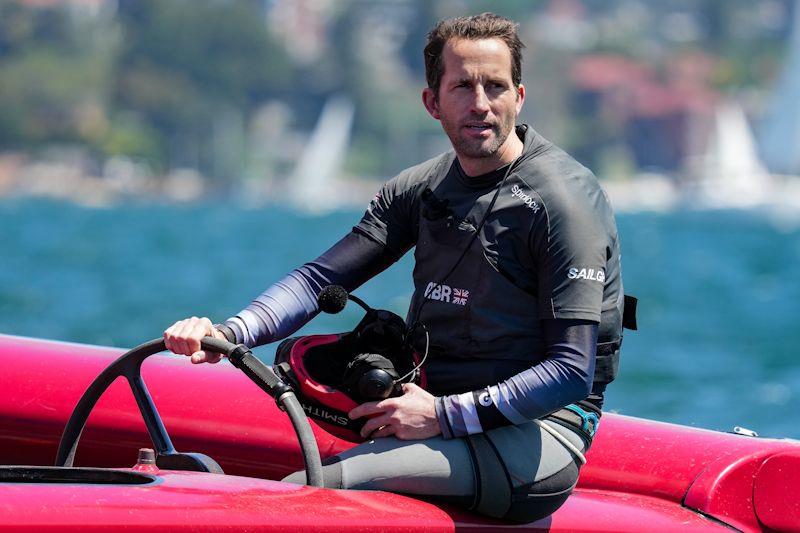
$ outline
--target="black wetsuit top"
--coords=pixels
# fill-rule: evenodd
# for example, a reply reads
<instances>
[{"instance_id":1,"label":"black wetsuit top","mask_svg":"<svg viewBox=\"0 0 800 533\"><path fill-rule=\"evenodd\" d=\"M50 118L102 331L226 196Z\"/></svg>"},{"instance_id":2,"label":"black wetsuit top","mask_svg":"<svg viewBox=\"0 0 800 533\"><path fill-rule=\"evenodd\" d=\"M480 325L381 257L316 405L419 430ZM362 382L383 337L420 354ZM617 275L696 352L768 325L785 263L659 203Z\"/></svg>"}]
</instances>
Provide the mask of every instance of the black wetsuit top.
<instances>
[{"instance_id":1,"label":"black wetsuit top","mask_svg":"<svg viewBox=\"0 0 800 533\"><path fill-rule=\"evenodd\" d=\"M516 129L524 144L523 154L512 165L479 177L465 176L452 152L406 170L385 184L353 231L319 258L301 267L263 293L247 308L227 322L239 341L252 346L286 337L317 313L316 294L331 282L352 290L416 246L415 293L409 312L409 321L426 323L434 350L426 367L429 389L437 397L437 411L445 437L458 436L543 416L567 404L587 399L583 406L600 411L605 383L593 381L595 343L620 338L623 300L616 227L609 202L590 171L525 125ZM476 238L471 238L488 210L486 221ZM454 271L450 272L465 248L468 253ZM507 171L507 178L498 194L497 188Z\"/></svg>"}]
</instances>

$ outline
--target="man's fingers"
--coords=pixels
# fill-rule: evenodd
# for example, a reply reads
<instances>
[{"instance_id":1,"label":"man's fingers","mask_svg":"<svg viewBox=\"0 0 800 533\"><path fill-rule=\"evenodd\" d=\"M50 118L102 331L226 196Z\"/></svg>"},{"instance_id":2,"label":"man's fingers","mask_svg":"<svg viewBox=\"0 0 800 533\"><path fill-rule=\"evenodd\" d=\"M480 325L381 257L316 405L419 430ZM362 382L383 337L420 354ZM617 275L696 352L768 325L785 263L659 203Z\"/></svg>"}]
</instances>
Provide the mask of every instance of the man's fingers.
<instances>
[{"instance_id":1,"label":"man's fingers","mask_svg":"<svg viewBox=\"0 0 800 533\"><path fill-rule=\"evenodd\" d=\"M407 394L415 392L419 390L423 390L419 386L413 383L406 383L402 385L403 394Z\"/></svg>"},{"instance_id":2,"label":"man's fingers","mask_svg":"<svg viewBox=\"0 0 800 533\"><path fill-rule=\"evenodd\" d=\"M364 438L370 438L373 432L384 426L388 425L390 420L388 415L384 415L371 418L365 423L360 432L361 436Z\"/></svg>"},{"instance_id":3,"label":"man's fingers","mask_svg":"<svg viewBox=\"0 0 800 533\"><path fill-rule=\"evenodd\" d=\"M185 321L178 321L165 332L165 343L167 346L173 353L187 355L192 353L187 351L185 343L178 333L182 330Z\"/></svg>"},{"instance_id":4,"label":"man's fingers","mask_svg":"<svg viewBox=\"0 0 800 533\"><path fill-rule=\"evenodd\" d=\"M219 362L223 355L218 353L200 350L196 352L191 355L191 361L193 364L208 363L214 364Z\"/></svg>"},{"instance_id":5,"label":"man's fingers","mask_svg":"<svg viewBox=\"0 0 800 533\"><path fill-rule=\"evenodd\" d=\"M163 334L163 338L167 349L174 352L173 348L173 344L171 335L172 331L172 326L171 326L165 330Z\"/></svg>"},{"instance_id":6,"label":"man's fingers","mask_svg":"<svg viewBox=\"0 0 800 533\"><path fill-rule=\"evenodd\" d=\"M389 437L390 436L395 435L395 428L389 424L378 429L371 434L368 438L372 439L379 438Z\"/></svg>"},{"instance_id":7,"label":"man's fingers","mask_svg":"<svg viewBox=\"0 0 800 533\"><path fill-rule=\"evenodd\" d=\"M348 414L349 418L355 419L384 412L386 408L385 400L377 402L367 402L362 404L351 410Z\"/></svg>"},{"instance_id":8,"label":"man's fingers","mask_svg":"<svg viewBox=\"0 0 800 533\"><path fill-rule=\"evenodd\" d=\"M174 352L174 348L173 333L177 324L177 323L171 326L164 331L163 335L164 341L166 346L169 350Z\"/></svg>"},{"instance_id":9,"label":"man's fingers","mask_svg":"<svg viewBox=\"0 0 800 533\"><path fill-rule=\"evenodd\" d=\"M209 362L214 363L218 362L222 355L210 352L206 353L202 350L201 341L205 336L216 336L212 322L207 318L192 317L177 322L164 331L165 346L174 353L191 356L193 363Z\"/></svg>"},{"instance_id":10,"label":"man's fingers","mask_svg":"<svg viewBox=\"0 0 800 533\"><path fill-rule=\"evenodd\" d=\"M201 350L200 340L206 335L206 329L203 321L196 317L193 317L185 321L181 329L179 330L178 335L186 345L186 354L191 354Z\"/></svg>"},{"instance_id":11,"label":"man's fingers","mask_svg":"<svg viewBox=\"0 0 800 533\"><path fill-rule=\"evenodd\" d=\"M200 350L200 346L194 349L189 343L187 337L191 331L192 327L191 319L186 319L176 323L173 327L172 337L173 343L176 349L175 353L186 355L190 355L195 352Z\"/></svg>"},{"instance_id":12,"label":"man's fingers","mask_svg":"<svg viewBox=\"0 0 800 533\"><path fill-rule=\"evenodd\" d=\"M369 402L360 405L351 410L348 414L349 419L355 419L372 414L380 412L376 407L377 402Z\"/></svg>"},{"instance_id":13,"label":"man's fingers","mask_svg":"<svg viewBox=\"0 0 800 533\"><path fill-rule=\"evenodd\" d=\"M177 334L181 338L181 342L185 345L185 354L192 354L200 350L200 343L193 338L193 334L195 327L194 319L188 319L184 324Z\"/></svg>"}]
</instances>

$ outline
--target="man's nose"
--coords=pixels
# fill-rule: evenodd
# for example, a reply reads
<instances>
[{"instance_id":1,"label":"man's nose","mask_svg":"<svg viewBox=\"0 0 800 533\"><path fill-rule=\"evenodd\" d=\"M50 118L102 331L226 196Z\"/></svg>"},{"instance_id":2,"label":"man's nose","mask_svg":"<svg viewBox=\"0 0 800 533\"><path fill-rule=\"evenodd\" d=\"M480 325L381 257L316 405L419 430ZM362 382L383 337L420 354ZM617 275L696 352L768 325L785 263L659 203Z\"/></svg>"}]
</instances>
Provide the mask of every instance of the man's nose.
<instances>
[{"instance_id":1,"label":"man's nose","mask_svg":"<svg viewBox=\"0 0 800 533\"><path fill-rule=\"evenodd\" d=\"M489 104L489 100L484 89L482 85L478 84L475 87L475 89L472 100L472 111L477 114L483 114L487 113L490 109Z\"/></svg>"}]
</instances>

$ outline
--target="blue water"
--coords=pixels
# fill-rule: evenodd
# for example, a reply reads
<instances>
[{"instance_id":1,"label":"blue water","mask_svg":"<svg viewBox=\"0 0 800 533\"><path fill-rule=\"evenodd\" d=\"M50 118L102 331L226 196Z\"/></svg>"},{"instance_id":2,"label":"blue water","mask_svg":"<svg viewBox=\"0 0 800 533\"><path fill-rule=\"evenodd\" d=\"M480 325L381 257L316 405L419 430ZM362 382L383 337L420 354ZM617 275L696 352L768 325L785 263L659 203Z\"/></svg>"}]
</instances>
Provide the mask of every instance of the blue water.
<instances>
[{"instance_id":1,"label":"blue water","mask_svg":"<svg viewBox=\"0 0 800 533\"><path fill-rule=\"evenodd\" d=\"M741 425L768 436L800 438L800 416L793 408L800 398L800 228L775 224L763 213L682 211L670 214L623 214L618 216L623 252L623 268L626 290L640 298L639 331L626 334L620 378L608 388L607 408L621 413L722 430ZM195 314L221 320L237 312L268 284L327 247L349 230L360 214L355 212L313 217L274 207L242 211L233 206L130 206L99 211L57 202L9 200L0 202L0 333L127 347L158 336L171 321ZM411 293L411 257L405 259L356 292L368 302L403 314ZM352 327L361 314L350 308L338 316L321 316L303 329L305 333L340 331ZM259 356L271 360L274 345L258 349Z\"/></svg>"}]
</instances>

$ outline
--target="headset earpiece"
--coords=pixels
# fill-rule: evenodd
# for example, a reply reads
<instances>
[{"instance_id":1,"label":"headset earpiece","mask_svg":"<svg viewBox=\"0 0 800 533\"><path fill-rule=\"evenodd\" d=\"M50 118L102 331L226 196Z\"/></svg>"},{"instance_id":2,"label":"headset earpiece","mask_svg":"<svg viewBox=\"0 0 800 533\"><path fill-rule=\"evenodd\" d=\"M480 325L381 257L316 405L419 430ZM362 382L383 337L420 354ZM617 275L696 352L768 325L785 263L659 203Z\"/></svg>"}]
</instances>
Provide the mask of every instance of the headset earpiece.
<instances>
[{"instance_id":1,"label":"headset earpiece","mask_svg":"<svg viewBox=\"0 0 800 533\"><path fill-rule=\"evenodd\" d=\"M346 367L343 379L344 383L354 395L366 401L380 400L390 397L395 390L395 382L399 377L392 362L387 358L378 354L367 353L357 355Z\"/></svg>"}]
</instances>

